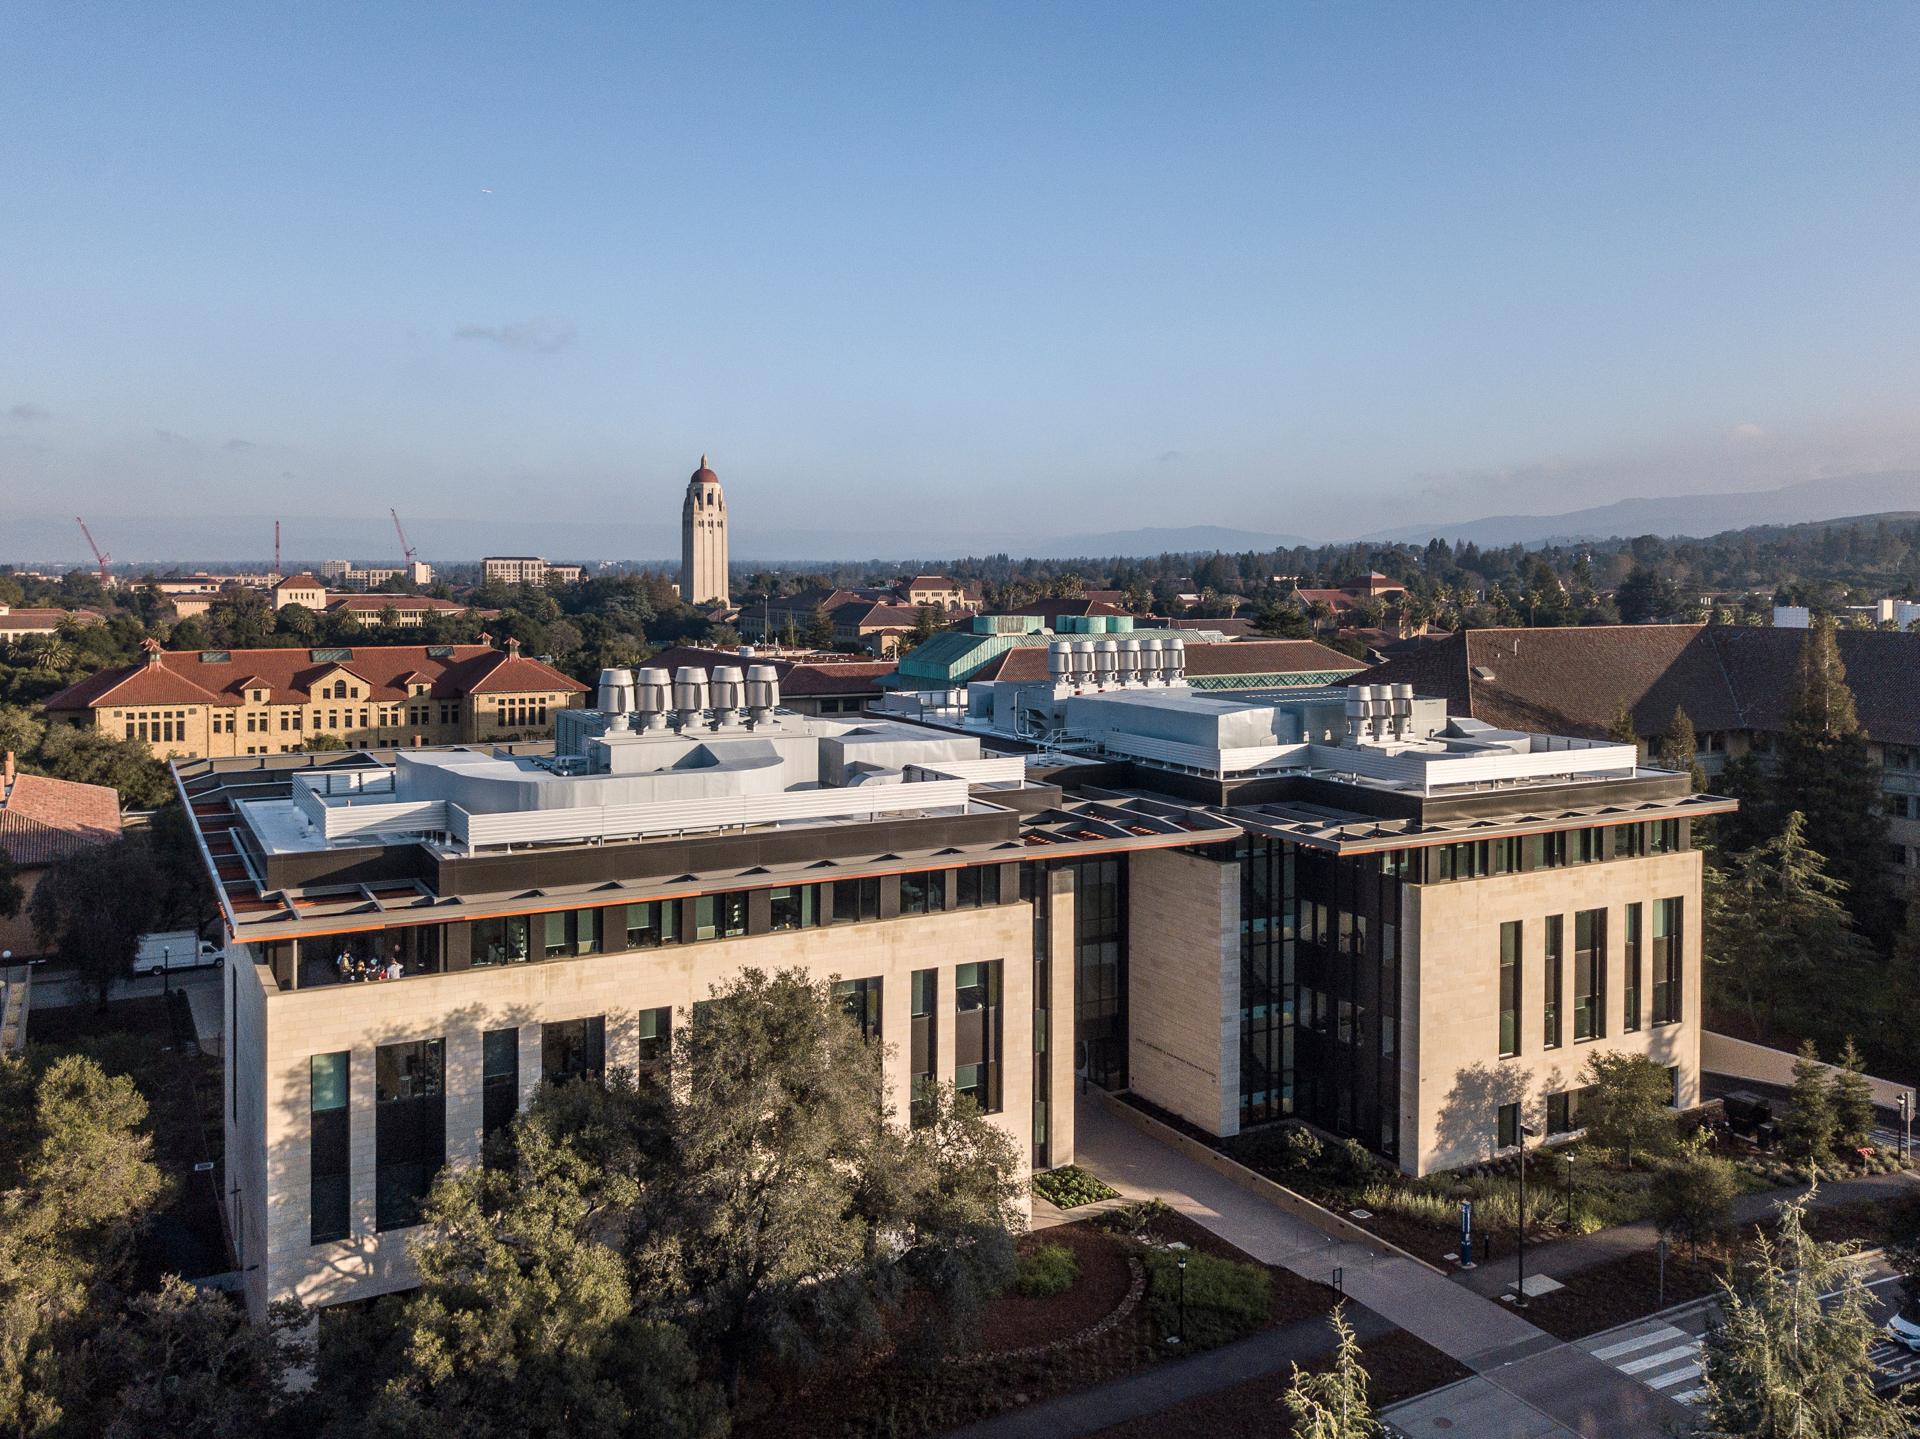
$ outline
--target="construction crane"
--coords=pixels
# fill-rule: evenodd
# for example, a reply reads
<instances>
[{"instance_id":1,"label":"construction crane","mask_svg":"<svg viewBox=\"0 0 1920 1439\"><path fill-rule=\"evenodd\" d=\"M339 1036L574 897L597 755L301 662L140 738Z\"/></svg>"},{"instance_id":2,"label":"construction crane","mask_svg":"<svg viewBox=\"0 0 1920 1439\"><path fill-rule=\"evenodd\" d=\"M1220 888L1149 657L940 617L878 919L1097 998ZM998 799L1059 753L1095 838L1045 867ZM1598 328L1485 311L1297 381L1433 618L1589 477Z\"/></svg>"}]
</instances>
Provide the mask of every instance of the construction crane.
<instances>
[{"instance_id":1,"label":"construction crane","mask_svg":"<svg viewBox=\"0 0 1920 1439\"><path fill-rule=\"evenodd\" d=\"M408 542L403 528L397 514L397 509L390 508L390 513L402 546L404 560L411 575L411 568L415 562L416 550Z\"/></svg>"},{"instance_id":2,"label":"construction crane","mask_svg":"<svg viewBox=\"0 0 1920 1439\"><path fill-rule=\"evenodd\" d=\"M97 562L99 578L103 588L111 588L113 583L109 567L110 555L101 551L83 518L76 517L76 522L79 526Z\"/></svg>"},{"instance_id":3,"label":"construction crane","mask_svg":"<svg viewBox=\"0 0 1920 1439\"><path fill-rule=\"evenodd\" d=\"M281 523L277 519L274 523L274 553L273 578L276 582L282 578L281 539Z\"/></svg>"}]
</instances>

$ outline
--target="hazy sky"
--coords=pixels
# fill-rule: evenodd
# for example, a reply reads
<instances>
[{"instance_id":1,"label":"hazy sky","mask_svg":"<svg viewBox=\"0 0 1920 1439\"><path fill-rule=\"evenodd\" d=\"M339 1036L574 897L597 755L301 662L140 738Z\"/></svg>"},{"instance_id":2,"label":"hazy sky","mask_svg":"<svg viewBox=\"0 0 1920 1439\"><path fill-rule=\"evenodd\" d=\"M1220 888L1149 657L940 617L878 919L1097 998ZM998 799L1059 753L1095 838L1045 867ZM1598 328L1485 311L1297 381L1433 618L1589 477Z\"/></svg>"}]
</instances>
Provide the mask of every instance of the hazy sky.
<instances>
[{"instance_id":1,"label":"hazy sky","mask_svg":"<svg viewBox=\"0 0 1920 1439\"><path fill-rule=\"evenodd\" d=\"M196 506L378 517L593 505L630 520L669 507L703 449L755 525L985 528L968 511L1017 506L1038 533L1206 523L1325 536L1492 511L1566 509L1649 492L1739 488L1920 461L1920 6L1902 5L821 5L43 4L0 4L0 552L9 513L134 515Z\"/></svg>"}]
</instances>

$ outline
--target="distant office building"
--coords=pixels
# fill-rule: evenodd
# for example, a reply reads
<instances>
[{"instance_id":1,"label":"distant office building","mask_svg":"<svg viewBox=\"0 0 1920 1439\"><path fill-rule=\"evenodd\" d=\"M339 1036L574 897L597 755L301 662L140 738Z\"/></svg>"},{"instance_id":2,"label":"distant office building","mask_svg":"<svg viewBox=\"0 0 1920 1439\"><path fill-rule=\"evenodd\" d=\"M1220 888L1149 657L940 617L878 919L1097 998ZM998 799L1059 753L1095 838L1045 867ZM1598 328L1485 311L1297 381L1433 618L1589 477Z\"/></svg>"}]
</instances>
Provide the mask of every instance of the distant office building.
<instances>
[{"instance_id":1,"label":"distant office building","mask_svg":"<svg viewBox=\"0 0 1920 1439\"><path fill-rule=\"evenodd\" d=\"M685 604L697 608L713 605L730 606L728 518L725 499L718 477L708 466L706 455L702 455L700 465L690 478L683 503L680 596Z\"/></svg>"},{"instance_id":2,"label":"distant office building","mask_svg":"<svg viewBox=\"0 0 1920 1439\"><path fill-rule=\"evenodd\" d=\"M324 581L309 572L302 572L274 582L271 591L274 608L278 610L297 604L318 614L326 607L328 594Z\"/></svg>"},{"instance_id":3,"label":"distant office building","mask_svg":"<svg viewBox=\"0 0 1920 1439\"><path fill-rule=\"evenodd\" d=\"M142 663L102 671L50 697L43 705L50 719L144 742L161 758L279 754L297 750L310 738L325 733L359 749L548 736L557 711L581 703L587 688L540 661L520 655L515 640L503 652L487 645L349 646L167 652L150 640Z\"/></svg>"},{"instance_id":4,"label":"distant office building","mask_svg":"<svg viewBox=\"0 0 1920 1439\"><path fill-rule=\"evenodd\" d=\"M579 582L584 576L584 567L576 565L551 564L538 556L495 556L482 558L482 582L488 584L549 586Z\"/></svg>"},{"instance_id":5,"label":"distant office building","mask_svg":"<svg viewBox=\"0 0 1920 1439\"><path fill-rule=\"evenodd\" d=\"M103 621L100 613L90 609L24 608L0 604L0 642L54 635L64 624L77 626L96 625Z\"/></svg>"},{"instance_id":6,"label":"distant office building","mask_svg":"<svg viewBox=\"0 0 1920 1439\"><path fill-rule=\"evenodd\" d=\"M343 559L322 562L319 573L332 589L363 592L374 591L403 578L418 586L431 585L434 575L433 567L425 562L416 561L401 566L363 568Z\"/></svg>"},{"instance_id":7,"label":"distant office building","mask_svg":"<svg viewBox=\"0 0 1920 1439\"><path fill-rule=\"evenodd\" d=\"M329 596L325 609L326 614L347 616L364 625L384 625L397 628L422 628L430 617L475 614L487 618L499 612L490 610L478 610L460 602L411 594L354 593Z\"/></svg>"}]
</instances>

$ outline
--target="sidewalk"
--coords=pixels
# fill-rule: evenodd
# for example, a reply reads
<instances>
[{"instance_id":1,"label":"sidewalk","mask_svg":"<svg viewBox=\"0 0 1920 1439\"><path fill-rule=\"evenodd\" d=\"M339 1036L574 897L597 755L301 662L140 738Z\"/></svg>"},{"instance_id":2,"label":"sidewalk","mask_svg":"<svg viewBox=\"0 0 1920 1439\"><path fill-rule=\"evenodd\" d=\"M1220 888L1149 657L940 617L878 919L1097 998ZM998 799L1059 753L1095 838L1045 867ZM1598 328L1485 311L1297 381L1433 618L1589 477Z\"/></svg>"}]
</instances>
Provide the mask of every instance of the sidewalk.
<instances>
[{"instance_id":1,"label":"sidewalk","mask_svg":"<svg viewBox=\"0 0 1920 1439\"><path fill-rule=\"evenodd\" d=\"M1528 1246L1525 1266L1529 1276L1543 1275L1562 1280L1635 1252L1652 1252L1659 1239L1658 1230L1651 1221L1640 1221L1579 1236ZM1823 1183L1811 1201L1814 1208L1827 1208L1854 1202L1889 1200L1911 1193L1920 1180L1912 1171L1899 1174L1865 1176ZM1516 1267L1513 1245L1504 1242L1494 1259L1469 1271L1453 1273L1453 1282L1490 1298L1511 1291ZM1804 1188L1788 1187L1737 1196L1730 1209L1730 1223L1743 1226L1767 1222L1780 1202L1804 1193Z\"/></svg>"},{"instance_id":2,"label":"sidewalk","mask_svg":"<svg viewBox=\"0 0 1920 1439\"><path fill-rule=\"evenodd\" d=\"M1136 1128L1090 1097L1076 1111L1076 1161L1129 1198L1158 1197L1254 1257L1320 1282L1333 1282L1337 1268L1349 1297L1476 1371L1475 1377L1404 1405L1406 1433L1454 1432L1480 1439L1662 1439L1685 1427L1688 1412L1575 1347L1563 1344L1500 1304L1393 1250L1336 1239L1304 1218L1280 1209ZM1150 1391L1142 1391L1130 1380L1075 1396L1075 1403L1119 1407L1124 1398L1135 1407L1103 1422L1149 1414L1262 1371L1256 1370L1189 1392L1173 1393L1168 1383L1185 1364L1154 1373Z\"/></svg>"}]
</instances>

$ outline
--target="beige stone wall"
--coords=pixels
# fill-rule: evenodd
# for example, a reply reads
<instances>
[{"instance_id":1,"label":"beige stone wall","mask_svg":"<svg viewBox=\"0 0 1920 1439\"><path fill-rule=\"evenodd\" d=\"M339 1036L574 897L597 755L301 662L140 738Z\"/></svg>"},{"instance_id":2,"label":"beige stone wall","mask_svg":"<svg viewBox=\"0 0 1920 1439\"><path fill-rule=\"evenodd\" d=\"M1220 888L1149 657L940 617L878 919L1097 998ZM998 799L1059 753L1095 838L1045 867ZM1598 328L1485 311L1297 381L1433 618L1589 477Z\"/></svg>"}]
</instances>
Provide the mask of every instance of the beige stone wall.
<instances>
[{"instance_id":1,"label":"beige stone wall","mask_svg":"<svg viewBox=\"0 0 1920 1439\"><path fill-rule=\"evenodd\" d=\"M284 1209L284 1196L273 1193L269 1182L267 1141L268 1113L264 1088L267 1032L267 989L272 983L269 971L253 962L249 946L232 946L221 976L225 1054L222 1101L224 1135L222 1195L229 1231L244 1280L248 1308L256 1319L264 1318L269 1300L268 1234L274 1212ZM307 1209L305 1154L303 1150L299 1208L303 1224ZM303 1123L306 1075L303 1069L301 1087ZM284 1175L276 1175L274 1183L285 1183Z\"/></svg>"},{"instance_id":2,"label":"beige stone wall","mask_svg":"<svg viewBox=\"0 0 1920 1439\"><path fill-rule=\"evenodd\" d=\"M1545 1095L1577 1087L1588 1056L1599 1049L1645 1054L1664 1066L1680 1066L1680 1104L1698 1104L1701 1001L1701 854L1698 850L1468 881L1407 887L1403 933L1401 1108L1401 1165L1419 1174L1487 1158L1492 1149L1498 1105L1518 1101L1529 1124L1544 1130ZM1603 1037L1575 1043L1572 1031L1574 913L1598 907L1607 910ZM1684 900L1681 1022L1651 1027L1653 901L1678 896ZM1519 1056L1499 1058L1499 926L1510 919L1523 921ZM1544 1049L1544 917L1566 916L1561 1047ZM1625 905L1643 904L1642 1028L1624 1032Z\"/></svg>"},{"instance_id":3,"label":"beige stone wall","mask_svg":"<svg viewBox=\"0 0 1920 1439\"><path fill-rule=\"evenodd\" d=\"M1132 1091L1216 1135L1237 1134L1239 1114L1239 867L1168 849L1136 851L1129 860L1129 1078Z\"/></svg>"},{"instance_id":4,"label":"beige stone wall","mask_svg":"<svg viewBox=\"0 0 1920 1439\"><path fill-rule=\"evenodd\" d=\"M480 1148L482 1033L511 1025L521 1029L521 1078L528 1096L540 1080L542 1022L605 1015L609 1066L631 1066L636 1058L638 1010L672 1005L681 1024L693 1002L743 968L802 968L817 978L881 976L886 1069L895 1122L907 1123L909 975L916 969L938 968L939 1056L943 1078L952 1079L955 965L985 960L1002 960L1003 1105L996 1121L1014 1139L1023 1162L1031 1155L1032 1045L1031 910L1019 904L642 951L424 976L378 985L341 985L269 994L265 1003L265 1215L268 1252L261 1288L263 1299L291 1296L322 1305L407 1287L414 1279L406 1244L413 1230L375 1233L374 1049L381 1044L437 1037L446 1039L448 1162L473 1163ZM351 1051L352 1238L335 1244L309 1245L308 1064L312 1054Z\"/></svg>"}]
</instances>

